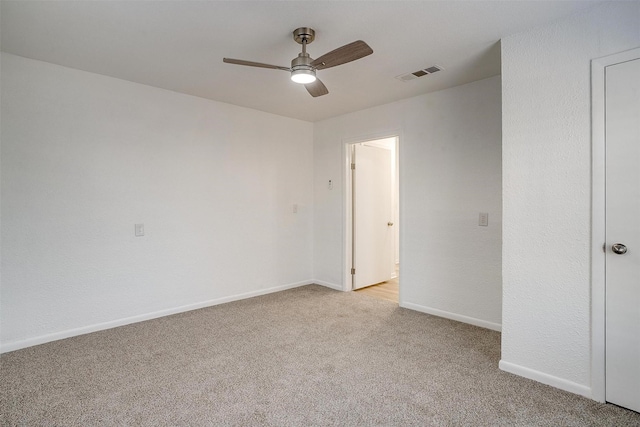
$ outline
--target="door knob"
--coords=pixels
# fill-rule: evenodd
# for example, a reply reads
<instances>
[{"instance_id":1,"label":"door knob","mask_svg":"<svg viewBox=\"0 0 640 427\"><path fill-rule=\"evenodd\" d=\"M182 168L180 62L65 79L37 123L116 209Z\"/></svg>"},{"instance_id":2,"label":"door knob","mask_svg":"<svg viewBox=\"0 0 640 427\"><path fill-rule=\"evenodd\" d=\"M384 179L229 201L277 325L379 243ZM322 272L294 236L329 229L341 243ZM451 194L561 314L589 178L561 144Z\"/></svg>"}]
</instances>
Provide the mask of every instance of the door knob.
<instances>
[{"instance_id":1,"label":"door knob","mask_svg":"<svg viewBox=\"0 0 640 427\"><path fill-rule=\"evenodd\" d=\"M615 254L619 254L621 255L626 253L627 252L627 248L624 244L620 243L616 243L612 245L612 250Z\"/></svg>"},{"instance_id":2,"label":"door knob","mask_svg":"<svg viewBox=\"0 0 640 427\"><path fill-rule=\"evenodd\" d=\"M386 224L390 227L394 225L394 223L393 222L389 222Z\"/></svg>"}]
</instances>

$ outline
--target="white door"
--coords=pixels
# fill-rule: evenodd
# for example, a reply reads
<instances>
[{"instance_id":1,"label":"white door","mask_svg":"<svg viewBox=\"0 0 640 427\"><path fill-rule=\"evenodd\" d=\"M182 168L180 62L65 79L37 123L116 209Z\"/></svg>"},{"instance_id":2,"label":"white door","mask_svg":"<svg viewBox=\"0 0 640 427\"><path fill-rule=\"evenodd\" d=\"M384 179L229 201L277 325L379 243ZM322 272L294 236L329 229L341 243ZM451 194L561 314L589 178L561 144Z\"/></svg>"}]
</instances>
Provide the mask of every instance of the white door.
<instances>
[{"instance_id":1,"label":"white door","mask_svg":"<svg viewBox=\"0 0 640 427\"><path fill-rule=\"evenodd\" d=\"M354 234L353 263L354 273L353 288L357 289L391 279L395 269L394 255L393 210L392 204L393 187L391 151L385 148L356 144L352 156L352 161L356 167L352 170L353 188L353 230Z\"/></svg>"},{"instance_id":2,"label":"white door","mask_svg":"<svg viewBox=\"0 0 640 427\"><path fill-rule=\"evenodd\" d=\"M605 99L606 119L605 123L606 167L606 311L605 317L606 353L605 389L607 401L640 412L640 58L606 67L605 72Z\"/></svg>"}]
</instances>

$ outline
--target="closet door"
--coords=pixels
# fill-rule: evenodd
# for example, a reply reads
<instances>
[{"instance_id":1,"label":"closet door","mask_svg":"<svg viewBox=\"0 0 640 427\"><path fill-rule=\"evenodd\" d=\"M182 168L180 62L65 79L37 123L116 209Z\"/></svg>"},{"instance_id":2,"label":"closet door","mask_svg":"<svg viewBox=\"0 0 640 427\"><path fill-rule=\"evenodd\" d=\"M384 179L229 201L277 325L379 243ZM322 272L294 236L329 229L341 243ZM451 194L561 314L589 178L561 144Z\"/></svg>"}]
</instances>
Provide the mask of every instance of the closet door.
<instances>
[{"instance_id":1,"label":"closet door","mask_svg":"<svg viewBox=\"0 0 640 427\"><path fill-rule=\"evenodd\" d=\"M640 412L640 58L605 67L605 94L606 200L606 311L605 315L606 353L606 401Z\"/></svg>"}]
</instances>

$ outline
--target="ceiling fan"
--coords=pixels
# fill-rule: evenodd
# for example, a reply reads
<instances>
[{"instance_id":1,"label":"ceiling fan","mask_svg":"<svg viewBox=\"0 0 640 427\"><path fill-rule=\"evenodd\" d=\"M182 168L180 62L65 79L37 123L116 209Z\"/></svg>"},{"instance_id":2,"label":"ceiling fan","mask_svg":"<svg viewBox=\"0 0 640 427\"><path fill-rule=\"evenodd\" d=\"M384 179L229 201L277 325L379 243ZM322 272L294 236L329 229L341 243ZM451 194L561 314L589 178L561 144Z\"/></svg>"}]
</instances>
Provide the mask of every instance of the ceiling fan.
<instances>
[{"instance_id":1,"label":"ceiling fan","mask_svg":"<svg viewBox=\"0 0 640 427\"><path fill-rule=\"evenodd\" d=\"M340 47L313 60L306 51L306 46L315 39L315 31L307 27L300 27L293 31L293 37L296 42L302 45L302 52L295 58L291 62L291 67L287 67L229 58L223 58L223 62L233 64L264 68L283 70L291 73L291 80L297 83L303 84L311 96L316 97L328 94L328 90L324 84L316 77L316 70L320 70L344 64L364 57L373 53L373 50L363 41L359 40Z\"/></svg>"}]
</instances>

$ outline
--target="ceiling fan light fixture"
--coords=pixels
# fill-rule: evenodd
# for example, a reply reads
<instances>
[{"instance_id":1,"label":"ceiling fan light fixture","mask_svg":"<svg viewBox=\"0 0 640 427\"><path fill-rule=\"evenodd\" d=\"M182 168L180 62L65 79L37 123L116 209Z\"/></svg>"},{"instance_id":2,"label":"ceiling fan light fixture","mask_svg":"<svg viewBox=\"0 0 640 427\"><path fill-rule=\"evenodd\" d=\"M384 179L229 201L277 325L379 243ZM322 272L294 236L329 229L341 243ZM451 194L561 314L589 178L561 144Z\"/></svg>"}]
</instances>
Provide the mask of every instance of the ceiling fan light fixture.
<instances>
[{"instance_id":1,"label":"ceiling fan light fixture","mask_svg":"<svg viewBox=\"0 0 640 427\"><path fill-rule=\"evenodd\" d=\"M291 80L296 83L302 84L306 84L313 83L316 79L316 75L315 70L304 68L292 70L291 75Z\"/></svg>"}]
</instances>

